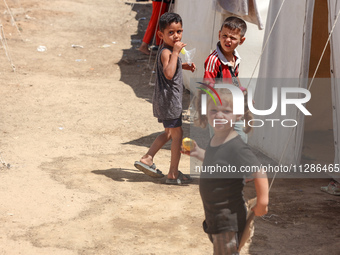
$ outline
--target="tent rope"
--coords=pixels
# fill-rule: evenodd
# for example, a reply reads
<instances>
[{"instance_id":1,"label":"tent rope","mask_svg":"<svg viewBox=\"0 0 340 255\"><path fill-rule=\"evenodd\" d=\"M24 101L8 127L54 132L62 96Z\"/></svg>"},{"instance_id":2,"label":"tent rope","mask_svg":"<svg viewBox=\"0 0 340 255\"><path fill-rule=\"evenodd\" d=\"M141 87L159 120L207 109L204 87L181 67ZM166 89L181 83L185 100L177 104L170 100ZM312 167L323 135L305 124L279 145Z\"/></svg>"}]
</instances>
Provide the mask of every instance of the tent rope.
<instances>
[{"instance_id":1,"label":"tent rope","mask_svg":"<svg viewBox=\"0 0 340 255\"><path fill-rule=\"evenodd\" d=\"M16 23L10 8L9 7L6 1L7 0L4 0L4 2L9 14L10 14L11 18L12 25L13 23L16 28L22 41L24 41L22 37L21 33Z\"/></svg>"},{"instance_id":2,"label":"tent rope","mask_svg":"<svg viewBox=\"0 0 340 255\"><path fill-rule=\"evenodd\" d=\"M14 72L16 71L16 69L14 64L10 55L9 48L7 43L7 39L6 39L2 24L0 24L0 38L1 42L6 54L7 58L9 61Z\"/></svg>"}]
</instances>

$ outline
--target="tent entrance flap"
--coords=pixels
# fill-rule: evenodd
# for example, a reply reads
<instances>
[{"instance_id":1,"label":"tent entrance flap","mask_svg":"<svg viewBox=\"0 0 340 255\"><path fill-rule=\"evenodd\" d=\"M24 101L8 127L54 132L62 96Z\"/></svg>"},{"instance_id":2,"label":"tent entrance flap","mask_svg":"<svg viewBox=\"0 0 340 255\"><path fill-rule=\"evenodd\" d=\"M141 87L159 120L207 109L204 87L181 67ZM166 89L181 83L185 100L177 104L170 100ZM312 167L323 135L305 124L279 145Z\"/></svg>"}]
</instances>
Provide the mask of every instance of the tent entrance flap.
<instances>
[{"instance_id":1,"label":"tent entrance flap","mask_svg":"<svg viewBox=\"0 0 340 255\"><path fill-rule=\"evenodd\" d=\"M311 91L312 97L310 101L308 102L307 107L313 114L305 117L304 138L302 154L302 163L314 163L329 164L334 162L334 145L332 109L332 94L330 74L330 46L328 45L317 70ZM312 78L316 70L317 65L328 38L328 6L327 1L321 0L315 0L314 8L312 38L310 55L309 78Z\"/></svg>"}]
</instances>

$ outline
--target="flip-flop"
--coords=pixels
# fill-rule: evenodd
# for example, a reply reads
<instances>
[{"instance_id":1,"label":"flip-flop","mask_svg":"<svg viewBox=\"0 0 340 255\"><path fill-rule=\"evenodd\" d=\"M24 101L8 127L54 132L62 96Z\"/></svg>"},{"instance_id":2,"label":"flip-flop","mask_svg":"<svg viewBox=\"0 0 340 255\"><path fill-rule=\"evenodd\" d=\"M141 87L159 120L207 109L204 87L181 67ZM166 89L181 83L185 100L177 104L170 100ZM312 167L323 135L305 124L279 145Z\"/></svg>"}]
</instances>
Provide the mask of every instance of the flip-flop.
<instances>
[{"instance_id":1,"label":"flip-flop","mask_svg":"<svg viewBox=\"0 0 340 255\"><path fill-rule=\"evenodd\" d=\"M340 184L334 181L332 181L327 185L329 186L325 186L321 187L321 191L327 192L329 194L333 195L340 196Z\"/></svg>"},{"instance_id":2,"label":"flip-flop","mask_svg":"<svg viewBox=\"0 0 340 255\"><path fill-rule=\"evenodd\" d=\"M139 170L143 172L147 175L156 178L160 178L164 177L164 174L158 169L156 169L156 165L154 163L150 166L139 161L136 161L134 164L135 167Z\"/></svg>"},{"instance_id":3,"label":"flip-flop","mask_svg":"<svg viewBox=\"0 0 340 255\"><path fill-rule=\"evenodd\" d=\"M165 183L171 185L179 185L188 184L192 182L194 180L188 175L184 174L180 171L178 171L179 173L178 177L176 178L178 179L171 179L167 178Z\"/></svg>"}]
</instances>

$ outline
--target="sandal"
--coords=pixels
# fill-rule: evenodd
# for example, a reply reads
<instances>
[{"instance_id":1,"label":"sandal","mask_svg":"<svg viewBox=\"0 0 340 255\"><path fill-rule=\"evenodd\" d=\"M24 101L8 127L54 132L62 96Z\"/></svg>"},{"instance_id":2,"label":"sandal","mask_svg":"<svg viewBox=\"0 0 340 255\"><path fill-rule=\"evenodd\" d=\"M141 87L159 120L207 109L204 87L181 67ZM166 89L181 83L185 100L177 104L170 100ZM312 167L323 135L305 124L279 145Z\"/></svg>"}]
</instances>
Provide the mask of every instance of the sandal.
<instances>
[{"instance_id":1,"label":"sandal","mask_svg":"<svg viewBox=\"0 0 340 255\"><path fill-rule=\"evenodd\" d=\"M177 178L178 179L171 179L167 178L165 183L171 185L177 185L188 184L192 182L193 180L189 175L183 174L180 170L179 172L178 170L179 174Z\"/></svg>"},{"instance_id":2,"label":"sandal","mask_svg":"<svg viewBox=\"0 0 340 255\"><path fill-rule=\"evenodd\" d=\"M340 196L340 183L339 183L336 181L332 181L327 185L329 186L325 186L321 187L321 191L327 192L329 194L333 195Z\"/></svg>"},{"instance_id":3,"label":"sandal","mask_svg":"<svg viewBox=\"0 0 340 255\"><path fill-rule=\"evenodd\" d=\"M154 163L150 166L139 161L136 161L134 164L135 167L139 170L143 172L147 175L156 178L160 178L164 177L164 174L158 169L156 169L156 165Z\"/></svg>"}]
</instances>

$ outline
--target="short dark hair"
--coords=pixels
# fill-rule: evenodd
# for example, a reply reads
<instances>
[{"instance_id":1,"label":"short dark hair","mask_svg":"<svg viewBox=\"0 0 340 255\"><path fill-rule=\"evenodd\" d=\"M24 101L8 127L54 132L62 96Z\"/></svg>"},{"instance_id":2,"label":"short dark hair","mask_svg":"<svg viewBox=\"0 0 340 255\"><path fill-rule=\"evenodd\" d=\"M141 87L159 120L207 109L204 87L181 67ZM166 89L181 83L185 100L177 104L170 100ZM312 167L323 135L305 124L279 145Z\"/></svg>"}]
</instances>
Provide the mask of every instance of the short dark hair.
<instances>
[{"instance_id":1,"label":"short dark hair","mask_svg":"<svg viewBox=\"0 0 340 255\"><path fill-rule=\"evenodd\" d=\"M165 12L160 18L159 21L159 29L162 33L164 30L164 29L172 23L181 23L179 24L183 25L182 20L182 18L176 13Z\"/></svg>"},{"instance_id":2,"label":"short dark hair","mask_svg":"<svg viewBox=\"0 0 340 255\"><path fill-rule=\"evenodd\" d=\"M247 26L244 20L240 18L232 16L227 18L226 18L223 23L221 27L221 31L223 28L224 27L231 29L229 30L234 30L239 29L241 37L245 37L244 36L247 30Z\"/></svg>"}]
</instances>

